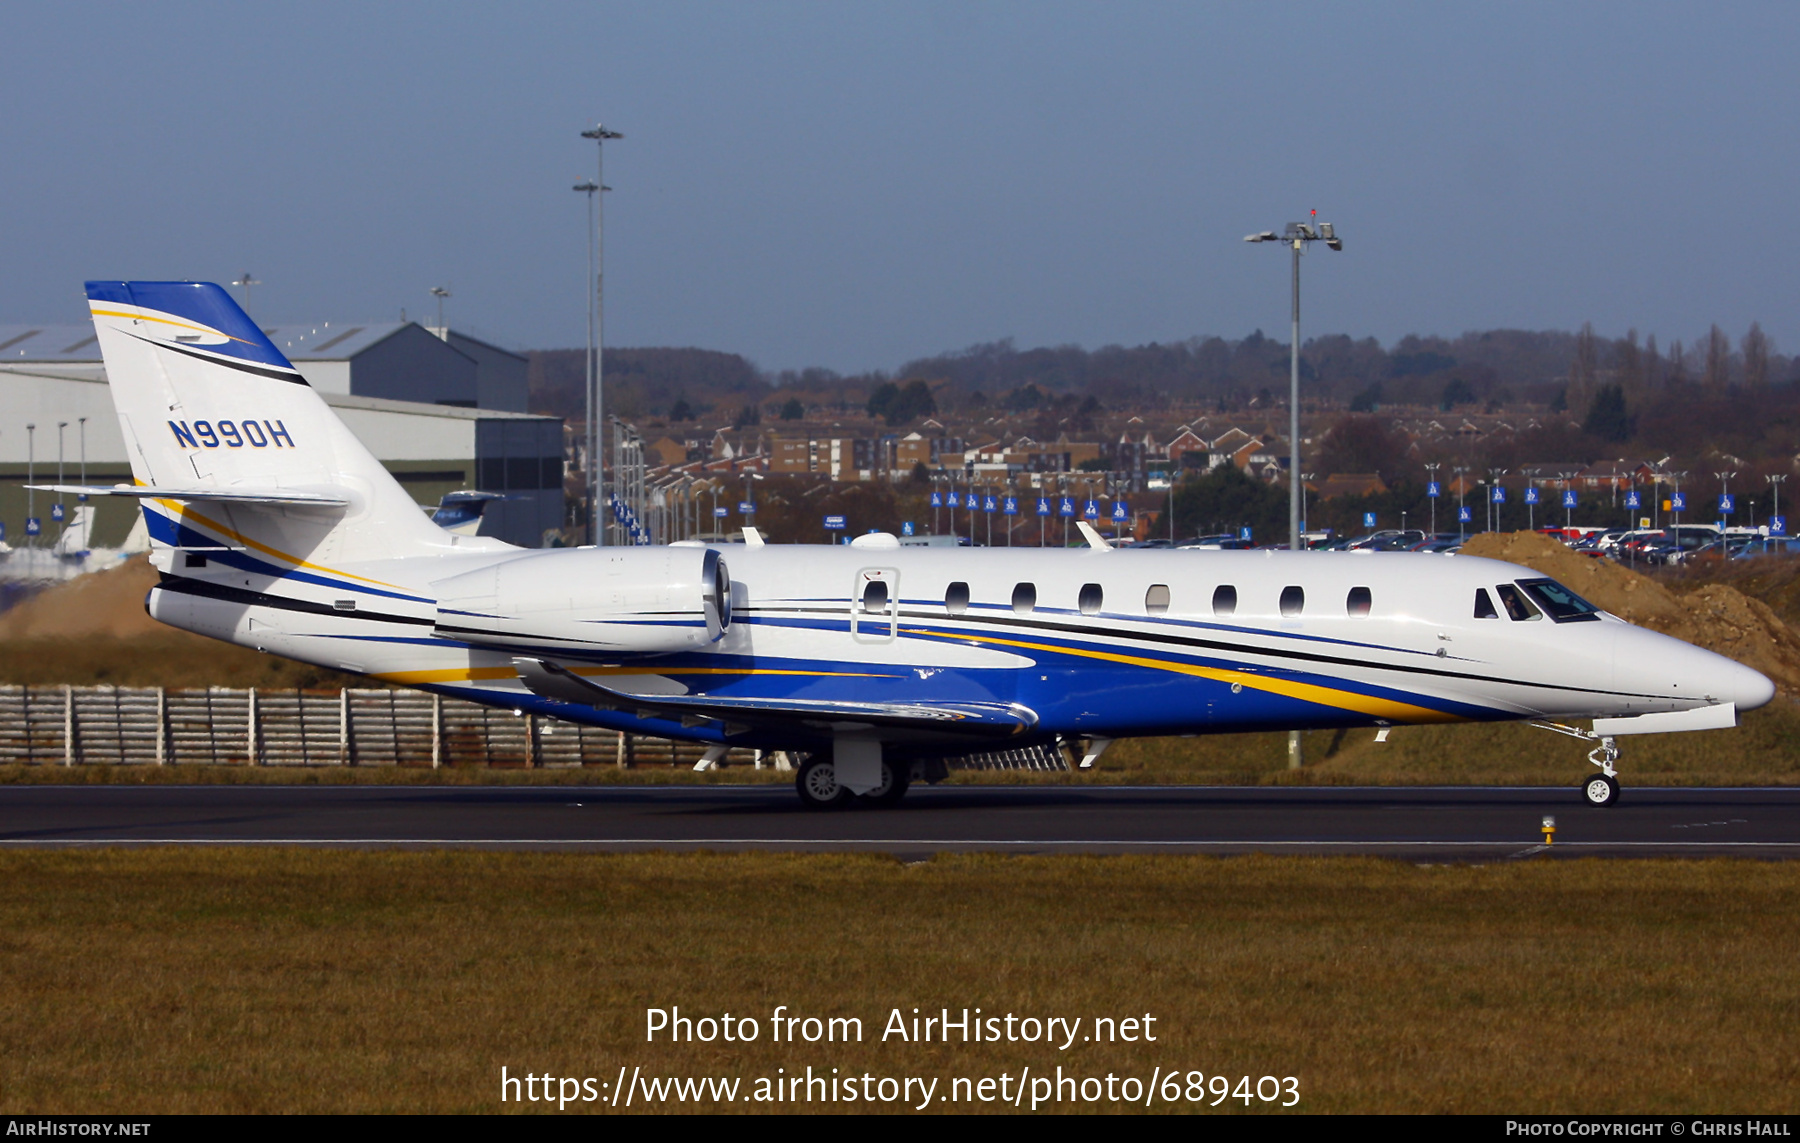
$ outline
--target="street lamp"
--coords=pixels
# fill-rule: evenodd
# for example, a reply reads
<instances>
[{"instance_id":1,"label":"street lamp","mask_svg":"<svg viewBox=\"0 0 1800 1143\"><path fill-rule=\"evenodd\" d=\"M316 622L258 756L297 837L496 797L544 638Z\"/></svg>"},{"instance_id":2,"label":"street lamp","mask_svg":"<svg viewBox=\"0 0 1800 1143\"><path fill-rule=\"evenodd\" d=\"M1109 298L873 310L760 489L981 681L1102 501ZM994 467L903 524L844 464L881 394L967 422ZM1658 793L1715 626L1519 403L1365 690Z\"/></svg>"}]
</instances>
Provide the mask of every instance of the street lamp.
<instances>
[{"instance_id":1,"label":"street lamp","mask_svg":"<svg viewBox=\"0 0 1800 1143\"><path fill-rule=\"evenodd\" d=\"M248 291L250 287L262 284L259 280L254 279L249 271L244 271L239 279L230 283L231 286L239 288L242 296L242 307L247 314L248 306Z\"/></svg>"},{"instance_id":2,"label":"street lamp","mask_svg":"<svg viewBox=\"0 0 1800 1143\"><path fill-rule=\"evenodd\" d=\"M1292 251L1292 339L1290 359L1290 464L1289 468L1290 502L1290 549L1299 550L1304 546L1300 534L1301 500L1297 477L1300 470L1299 385L1300 318L1300 259L1306 245L1315 241L1324 241L1332 251L1341 251L1342 244L1331 223L1318 223L1313 210L1311 223L1289 222L1279 237L1272 230L1245 236L1246 243L1281 242L1289 244Z\"/></svg>"},{"instance_id":3,"label":"street lamp","mask_svg":"<svg viewBox=\"0 0 1800 1143\"><path fill-rule=\"evenodd\" d=\"M435 286L430 288L428 292L436 299L437 307L437 331L440 338L447 341L447 332L444 322L444 301L453 295L449 290L440 286Z\"/></svg>"},{"instance_id":4,"label":"street lamp","mask_svg":"<svg viewBox=\"0 0 1800 1143\"><path fill-rule=\"evenodd\" d=\"M589 260L589 348L587 368L587 396L588 490L590 513L590 542L598 546L606 545L603 518L604 471L600 425L603 414L603 347L604 343L603 302L604 249L603 244L603 194L605 190L603 166L604 141L624 138L623 134L599 125L581 132L581 137L596 141L597 175L595 181L578 184L573 189L588 195L590 207Z\"/></svg>"},{"instance_id":5,"label":"street lamp","mask_svg":"<svg viewBox=\"0 0 1800 1143\"><path fill-rule=\"evenodd\" d=\"M1724 526L1728 523L1723 510L1724 499L1729 495L1728 481L1737 475L1737 471L1715 472L1715 477L1721 481L1721 499L1720 504L1721 534L1724 530Z\"/></svg>"},{"instance_id":6,"label":"street lamp","mask_svg":"<svg viewBox=\"0 0 1800 1143\"><path fill-rule=\"evenodd\" d=\"M1430 507L1431 530L1434 540L1436 533L1435 510L1437 495L1427 495ZM1428 475L1428 486L1436 481L1436 471L1442 467L1441 463L1427 463L1423 465Z\"/></svg>"},{"instance_id":7,"label":"street lamp","mask_svg":"<svg viewBox=\"0 0 1800 1143\"><path fill-rule=\"evenodd\" d=\"M1772 521L1780 517L1779 500L1779 485L1787 480L1787 475L1765 475L1765 479L1770 485L1773 493L1774 501L1771 516Z\"/></svg>"}]
</instances>

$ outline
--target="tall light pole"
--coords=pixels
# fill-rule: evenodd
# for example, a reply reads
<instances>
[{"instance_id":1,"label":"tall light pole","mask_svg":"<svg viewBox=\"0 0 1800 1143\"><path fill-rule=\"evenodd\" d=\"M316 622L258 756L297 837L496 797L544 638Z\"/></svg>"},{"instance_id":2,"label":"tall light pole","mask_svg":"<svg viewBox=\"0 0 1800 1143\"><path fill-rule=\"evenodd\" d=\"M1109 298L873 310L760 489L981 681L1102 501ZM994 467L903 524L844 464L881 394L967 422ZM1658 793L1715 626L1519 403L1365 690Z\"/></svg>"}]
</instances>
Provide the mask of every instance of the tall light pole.
<instances>
[{"instance_id":1,"label":"tall light pole","mask_svg":"<svg viewBox=\"0 0 1800 1143\"><path fill-rule=\"evenodd\" d=\"M242 307L247 314L248 308L248 292L250 287L262 284L259 280L254 279L249 271L244 271L239 279L231 282L231 286L239 288L242 296Z\"/></svg>"},{"instance_id":2,"label":"tall light pole","mask_svg":"<svg viewBox=\"0 0 1800 1143\"><path fill-rule=\"evenodd\" d=\"M1723 534L1724 526L1728 526L1729 521L1725 518L1725 514L1722 509L1724 500L1729 494L1728 484L1730 479L1737 475L1736 471L1714 473L1715 477L1721 481L1721 499L1720 503L1721 509L1720 515L1722 527L1721 534Z\"/></svg>"},{"instance_id":3,"label":"tall light pole","mask_svg":"<svg viewBox=\"0 0 1800 1143\"><path fill-rule=\"evenodd\" d=\"M1292 252L1292 338L1290 360L1290 464L1289 468L1290 504L1290 550L1301 550L1304 546L1300 531L1302 507L1299 487L1300 457L1300 426L1299 369L1300 335L1300 260L1306 244L1323 240L1332 251L1342 251L1342 241L1336 235L1332 223L1318 223L1314 210L1311 223L1289 222L1280 237L1270 230L1245 236L1246 243L1281 242L1290 245Z\"/></svg>"},{"instance_id":4,"label":"tall light pole","mask_svg":"<svg viewBox=\"0 0 1800 1143\"><path fill-rule=\"evenodd\" d=\"M428 292L436 299L437 309L437 330L441 339L447 341L447 329L444 323L444 301L453 295L448 289L440 286L435 286L430 288Z\"/></svg>"},{"instance_id":5,"label":"tall light pole","mask_svg":"<svg viewBox=\"0 0 1800 1143\"><path fill-rule=\"evenodd\" d=\"M1771 520L1778 519L1780 515L1779 502L1779 485L1787 479L1787 475L1765 475L1765 480L1771 485L1774 501L1771 513Z\"/></svg>"},{"instance_id":6,"label":"tall light pole","mask_svg":"<svg viewBox=\"0 0 1800 1143\"><path fill-rule=\"evenodd\" d=\"M622 133L597 124L593 128L582 131L581 136L596 143L596 180L578 185L573 189L588 194L590 206L590 281L588 387L588 485L590 542L598 546L606 545L603 518L605 489L603 447L600 424L604 414L603 391L604 316L603 301L604 255L603 223L604 165L603 157L604 141L624 138Z\"/></svg>"},{"instance_id":7,"label":"tall light pole","mask_svg":"<svg viewBox=\"0 0 1800 1143\"><path fill-rule=\"evenodd\" d=\"M1431 530L1434 541L1436 537L1435 507L1438 497L1434 495L1428 495L1431 515ZM1439 463L1427 463L1423 465L1428 475L1428 486L1436 481L1436 471L1443 466Z\"/></svg>"}]
</instances>

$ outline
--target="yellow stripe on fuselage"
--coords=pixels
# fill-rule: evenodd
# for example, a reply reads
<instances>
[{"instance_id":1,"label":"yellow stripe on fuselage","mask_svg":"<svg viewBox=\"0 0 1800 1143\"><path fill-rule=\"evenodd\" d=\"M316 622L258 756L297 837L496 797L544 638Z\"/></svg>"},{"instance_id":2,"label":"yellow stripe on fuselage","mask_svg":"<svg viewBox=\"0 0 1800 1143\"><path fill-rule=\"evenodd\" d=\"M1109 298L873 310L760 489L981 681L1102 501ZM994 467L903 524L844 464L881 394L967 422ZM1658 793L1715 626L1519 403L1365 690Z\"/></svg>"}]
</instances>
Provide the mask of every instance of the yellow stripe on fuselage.
<instances>
[{"instance_id":1,"label":"yellow stripe on fuselage","mask_svg":"<svg viewBox=\"0 0 1800 1143\"><path fill-rule=\"evenodd\" d=\"M926 630L907 630L907 634L943 639L965 641L1068 655L1204 678L1359 713L1387 721L1413 723L1467 721L1461 716L1420 706L1298 681L1274 678L1257 673L1175 662L1107 651L1045 644L966 633L950 634Z\"/></svg>"},{"instance_id":2,"label":"yellow stripe on fuselage","mask_svg":"<svg viewBox=\"0 0 1800 1143\"><path fill-rule=\"evenodd\" d=\"M156 502L176 513L184 519L196 521L227 537L265 554L292 564L296 567L325 573L347 579L404 592L409 590L399 585L357 575L310 562L299 557L280 551L246 536L198 512L189 505L179 501L158 498Z\"/></svg>"}]
</instances>

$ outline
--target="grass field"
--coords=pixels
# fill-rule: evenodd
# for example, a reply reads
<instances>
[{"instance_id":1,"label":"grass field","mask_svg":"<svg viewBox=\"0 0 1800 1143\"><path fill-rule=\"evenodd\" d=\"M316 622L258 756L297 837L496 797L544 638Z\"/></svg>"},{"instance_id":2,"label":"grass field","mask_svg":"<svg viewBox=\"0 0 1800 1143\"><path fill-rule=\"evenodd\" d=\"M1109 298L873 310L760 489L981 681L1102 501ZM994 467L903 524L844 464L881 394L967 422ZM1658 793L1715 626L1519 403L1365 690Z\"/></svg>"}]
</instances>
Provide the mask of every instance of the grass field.
<instances>
[{"instance_id":1,"label":"grass field","mask_svg":"<svg viewBox=\"0 0 1800 1143\"><path fill-rule=\"evenodd\" d=\"M1790 1112L1800 1073L1800 863L1546 861L1434 868L1363 859L942 857L914 865L876 856L563 855L306 851L0 853L0 1112L499 1111L499 1069L611 1080L621 1065L667 1074L757 1077L808 1067L859 1074L976 1078L1064 1067L1066 1074L1150 1077L1153 1068L1298 1077L1303 1111ZM881 1044L890 1008L1072 1017L1155 1015L1156 1044ZM688 1015L756 1015L765 1029L756 1044L645 1044L645 1008L677 1005ZM782 1003L797 1015L861 1017L862 1044L771 1044L766 1017Z\"/></svg>"}]
</instances>

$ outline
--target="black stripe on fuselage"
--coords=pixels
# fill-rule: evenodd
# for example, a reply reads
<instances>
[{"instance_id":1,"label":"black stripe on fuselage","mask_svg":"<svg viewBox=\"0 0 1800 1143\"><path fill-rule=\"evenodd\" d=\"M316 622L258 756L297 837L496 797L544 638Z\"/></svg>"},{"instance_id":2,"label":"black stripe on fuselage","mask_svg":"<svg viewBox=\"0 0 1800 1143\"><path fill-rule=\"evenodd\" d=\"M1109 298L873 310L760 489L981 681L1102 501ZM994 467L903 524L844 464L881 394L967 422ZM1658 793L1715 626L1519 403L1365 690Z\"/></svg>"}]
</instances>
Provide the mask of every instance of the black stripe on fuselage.
<instances>
[{"instance_id":1,"label":"black stripe on fuselage","mask_svg":"<svg viewBox=\"0 0 1800 1143\"><path fill-rule=\"evenodd\" d=\"M1217 640L1162 633L1128 632L1111 629L1103 632L1078 624L966 613L954 618L956 622L1030 631L1059 632L1095 638L1208 650L1234 655L1250 655L1335 666L1361 667L1456 680L1483 682L1610 697L1659 698L1663 696L1522 680L1421 666L1382 663L1280 648L1260 648ZM849 616L849 608L768 608L746 607L740 610L747 615L792 613ZM902 609L900 619L910 618L943 624L945 616ZM1370 645L1373 650L1425 656L1424 652ZM1278 632L1258 631L1257 634L1281 638ZM954 630L944 632L946 637L956 638Z\"/></svg>"},{"instance_id":2,"label":"black stripe on fuselage","mask_svg":"<svg viewBox=\"0 0 1800 1143\"><path fill-rule=\"evenodd\" d=\"M248 606L261 606L286 611L379 622L431 626L435 621L429 618L399 615L361 610L339 610L331 604L276 595L197 578L171 575L164 573L159 586L162 590Z\"/></svg>"}]
</instances>

